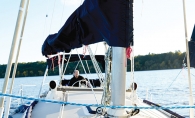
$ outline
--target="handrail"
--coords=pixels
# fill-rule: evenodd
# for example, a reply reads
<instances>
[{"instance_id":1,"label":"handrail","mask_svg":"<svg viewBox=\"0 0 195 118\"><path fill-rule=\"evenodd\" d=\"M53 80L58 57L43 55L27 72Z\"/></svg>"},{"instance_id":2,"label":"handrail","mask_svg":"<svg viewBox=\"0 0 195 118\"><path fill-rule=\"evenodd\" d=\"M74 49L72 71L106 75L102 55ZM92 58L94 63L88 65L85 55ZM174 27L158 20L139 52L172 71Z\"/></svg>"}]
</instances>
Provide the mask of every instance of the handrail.
<instances>
[{"instance_id":1,"label":"handrail","mask_svg":"<svg viewBox=\"0 0 195 118\"><path fill-rule=\"evenodd\" d=\"M57 91L64 91L62 92L71 91L91 91L91 88L82 88L67 86L69 87L65 86L67 87L59 87L58 86ZM101 91L99 92L103 91L103 88L93 88L94 91ZM129 89L127 90L125 91L127 92L131 92L131 90Z\"/></svg>"},{"instance_id":2,"label":"handrail","mask_svg":"<svg viewBox=\"0 0 195 118\"><path fill-rule=\"evenodd\" d=\"M21 87L19 91L18 92L19 95L23 96L23 86L32 87L33 87L37 85L27 85L21 84L20 87ZM23 100L21 98L21 103L23 103ZM18 102L18 104L19 104L19 103Z\"/></svg>"},{"instance_id":3,"label":"handrail","mask_svg":"<svg viewBox=\"0 0 195 118\"><path fill-rule=\"evenodd\" d=\"M46 84L44 83L45 81L48 70L48 66L47 65L46 69L43 80L42 81L42 82L39 92L38 96L39 98L42 90L42 86Z\"/></svg>"}]
</instances>

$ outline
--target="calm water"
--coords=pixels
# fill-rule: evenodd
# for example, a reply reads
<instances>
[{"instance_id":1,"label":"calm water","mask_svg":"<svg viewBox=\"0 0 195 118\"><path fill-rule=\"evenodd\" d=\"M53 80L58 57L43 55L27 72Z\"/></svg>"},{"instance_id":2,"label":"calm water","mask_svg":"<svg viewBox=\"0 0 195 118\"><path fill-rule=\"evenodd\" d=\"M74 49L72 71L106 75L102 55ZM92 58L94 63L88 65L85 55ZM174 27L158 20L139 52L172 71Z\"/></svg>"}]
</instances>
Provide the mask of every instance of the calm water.
<instances>
[{"instance_id":1,"label":"calm water","mask_svg":"<svg viewBox=\"0 0 195 118\"><path fill-rule=\"evenodd\" d=\"M148 93L149 99L151 99L154 103L158 103L158 104L167 106L170 105L187 105L189 104L188 99L189 101L189 85L188 81L187 70L175 69L173 70L168 70L148 71L139 71L135 72L135 76L134 81L138 84L138 88L137 92L139 96L143 99L147 98L146 97L147 90L149 91ZM18 95L18 93L22 84L25 85L37 85L35 86L23 86L23 94L26 96L32 96L37 97L41 84L43 77L27 77L23 78L16 78L15 81L13 92L14 95ZM45 83L46 83L43 88L42 92L48 90L48 84L50 80L59 80L59 76L51 76L46 78ZM188 109L172 109L172 111L174 111L186 117L188 117L189 111ZM191 72L193 92L195 93L195 69L191 69ZM87 75L83 74L81 75L88 78L95 78L98 76L95 74ZM128 88L130 84L130 73L127 73L127 82L126 87ZM0 79L0 92L2 89L4 79ZM66 75L65 78L68 79L72 77L72 75ZM193 97L195 97L195 94L193 94Z\"/></svg>"}]
</instances>

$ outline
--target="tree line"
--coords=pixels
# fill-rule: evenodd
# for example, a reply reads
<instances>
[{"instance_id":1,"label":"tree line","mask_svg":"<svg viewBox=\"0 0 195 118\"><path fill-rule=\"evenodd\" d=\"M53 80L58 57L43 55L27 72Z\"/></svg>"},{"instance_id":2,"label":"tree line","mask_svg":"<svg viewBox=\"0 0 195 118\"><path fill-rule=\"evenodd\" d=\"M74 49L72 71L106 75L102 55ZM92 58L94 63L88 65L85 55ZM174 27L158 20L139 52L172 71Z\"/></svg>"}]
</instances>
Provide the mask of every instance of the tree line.
<instances>
[{"instance_id":1,"label":"tree line","mask_svg":"<svg viewBox=\"0 0 195 118\"><path fill-rule=\"evenodd\" d=\"M135 71L150 70L154 70L171 69L175 69L182 68L183 61L185 57L185 52L175 51L174 53L172 52L165 53L159 54L151 54L149 53L148 55L140 56L136 56L135 58L134 65Z\"/></svg>"},{"instance_id":2,"label":"tree line","mask_svg":"<svg viewBox=\"0 0 195 118\"><path fill-rule=\"evenodd\" d=\"M183 60L185 56L185 55L184 51L183 53L179 51L174 51L176 52L171 52L159 54L154 54L142 55L135 56L134 60L134 70L137 71L152 70L171 69L175 69L182 68ZM17 70L15 76L18 77L26 77L39 76L43 76L46 69L46 62L42 61L36 61L38 62L19 63L18 62ZM91 61L89 60L87 61L82 61L84 66L85 67L85 72L84 70L82 64L77 62L70 62L67 67L65 73L66 74L72 74L76 66L80 73L85 73L86 70L87 73L95 73L95 70L93 65ZM6 65L0 65L0 78L4 78L6 69ZM51 69L48 71L48 75L57 75L59 74L59 70L58 67L53 68L55 69ZM130 71L130 60L128 60L127 63L127 71ZM104 70L100 63L99 66L103 73L104 71ZM12 70L10 76L11 78L13 69L14 64L12 66ZM78 67L77 65L78 63Z\"/></svg>"}]
</instances>

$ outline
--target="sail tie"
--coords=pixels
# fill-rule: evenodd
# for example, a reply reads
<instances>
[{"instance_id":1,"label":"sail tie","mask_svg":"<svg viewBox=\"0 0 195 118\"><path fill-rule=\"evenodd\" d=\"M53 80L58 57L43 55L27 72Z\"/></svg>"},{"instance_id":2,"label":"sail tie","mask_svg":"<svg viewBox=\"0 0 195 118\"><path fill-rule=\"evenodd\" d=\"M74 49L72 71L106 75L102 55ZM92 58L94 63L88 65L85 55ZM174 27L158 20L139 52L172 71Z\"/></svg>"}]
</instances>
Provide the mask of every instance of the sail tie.
<instances>
[{"instance_id":1,"label":"sail tie","mask_svg":"<svg viewBox=\"0 0 195 118\"><path fill-rule=\"evenodd\" d=\"M133 48L130 47L126 48L126 55L127 59L130 59L131 55L132 49ZM127 61L125 61L125 67L127 67Z\"/></svg>"},{"instance_id":2,"label":"sail tie","mask_svg":"<svg viewBox=\"0 0 195 118\"><path fill-rule=\"evenodd\" d=\"M131 51L132 53L132 49L133 48L129 47L127 48L126 49L126 55L127 59L130 59Z\"/></svg>"},{"instance_id":3,"label":"sail tie","mask_svg":"<svg viewBox=\"0 0 195 118\"><path fill-rule=\"evenodd\" d=\"M52 59L51 57L52 63L52 69L54 72L54 59L56 57L53 57Z\"/></svg>"},{"instance_id":4,"label":"sail tie","mask_svg":"<svg viewBox=\"0 0 195 118\"><path fill-rule=\"evenodd\" d=\"M83 48L83 58L84 58L87 51L87 46L89 45L85 45Z\"/></svg>"},{"instance_id":5,"label":"sail tie","mask_svg":"<svg viewBox=\"0 0 195 118\"><path fill-rule=\"evenodd\" d=\"M58 65L60 65L61 60L61 56L59 54L58 56Z\"/></svg>"}]
</instances>

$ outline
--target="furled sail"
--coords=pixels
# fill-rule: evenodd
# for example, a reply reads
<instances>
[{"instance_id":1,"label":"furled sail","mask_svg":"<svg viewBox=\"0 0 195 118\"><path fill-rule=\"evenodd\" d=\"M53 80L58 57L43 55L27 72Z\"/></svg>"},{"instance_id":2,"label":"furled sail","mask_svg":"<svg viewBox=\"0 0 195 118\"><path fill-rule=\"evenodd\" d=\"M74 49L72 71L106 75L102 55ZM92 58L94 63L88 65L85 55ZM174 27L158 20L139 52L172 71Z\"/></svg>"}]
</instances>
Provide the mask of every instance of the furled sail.
<instances>
[{"instance_id":1,"label":"furled sail","mask_svg":"<svg viewBox=\"0 0 195 118\"><path fill-rule=\"evenodd\" d=\"M192 34L191 39L188 43L189 50L190 62L190 67L195 67L195 24L194 27Z\"/></svg>"},{"instance_id":2,"label":"furled sail","mask_svg":"<svg viewBox=\"0 0 195 118\"><path fill-rule=\"evenodd\" d=\"M191 38L191 41L195 41L195 24L194 27Z\"/></svg>"},{"instance_id":3,"label":"furled sail","mask_svg":"<svg viewBox=\"0 0 195 118\"><path fill-rule=\"evenodd\" d=\"M61 51L70 52L71 49L78 48L84 45L82 44L87 45L103 41L106 41L108 45L112 46L123 47L127 47L131 44L132 46L133 42L133 0L85 0L81 6L77 8L67 20L63 26L58 32L59 33L52 34L47 37L42 46L42 54L45 55L49 55L54 54Z\"/></svg>"}]
</instances>

